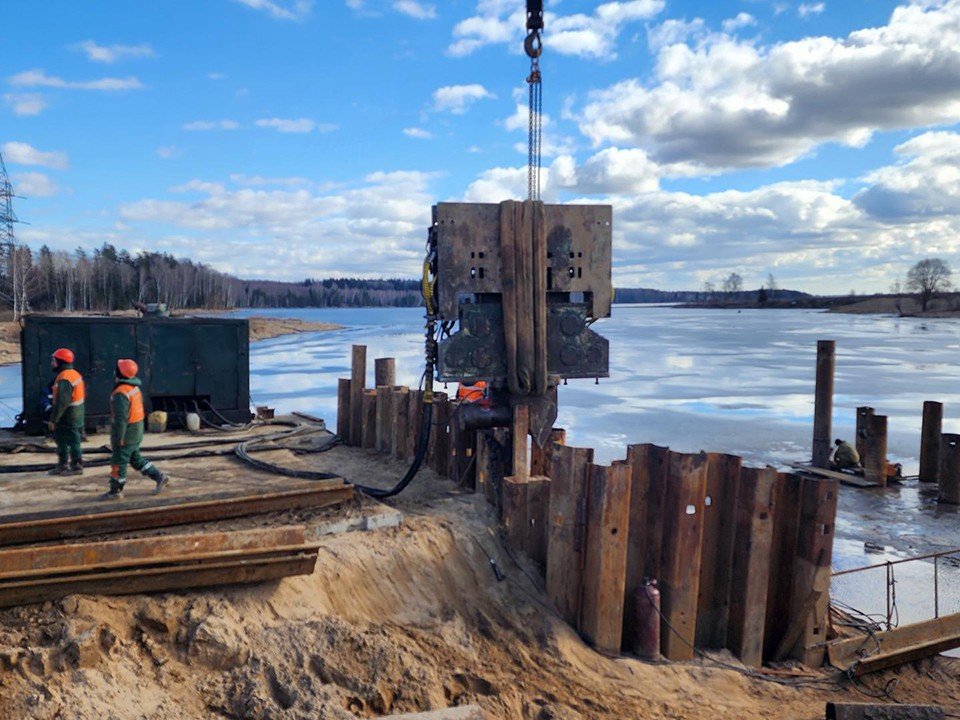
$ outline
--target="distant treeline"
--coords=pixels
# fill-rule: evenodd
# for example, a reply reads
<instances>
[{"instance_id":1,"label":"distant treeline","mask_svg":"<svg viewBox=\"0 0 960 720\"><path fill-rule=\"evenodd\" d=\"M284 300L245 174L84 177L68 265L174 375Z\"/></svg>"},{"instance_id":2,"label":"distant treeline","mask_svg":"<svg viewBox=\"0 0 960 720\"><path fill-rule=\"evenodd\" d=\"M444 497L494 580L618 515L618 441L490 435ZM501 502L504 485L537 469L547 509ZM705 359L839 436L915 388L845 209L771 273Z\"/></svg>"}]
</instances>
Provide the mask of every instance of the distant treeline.
<instances>
[{"instance_id":1,"label":"distant treeline","mask_svg":"<svg viewBox=\"0 0 960 720\"><path fill-rule=\"evenodd\" d=\"M166 303L170 309L197 308L216 309L366 306L371 307L419 306L422 302L419 281L408 279L307 279L297 282L285 282L241 279L214 270L203 264L161 253L143 252L134 255L106 244L90 253L79 248L73 252L52 251L44 245L35 255L26 245L16 245L0 265L0 305L11 305L14 296L21 310L46 311L107 311L130 308L133 303ZM614 303L753 303L770 301L777 304L811 296L790 290L684 291L665 291L646 288L616 288Z\"/></svg>"},{"instance_id":2,"label":"distant treeline","mask_svg":"<svg viewBox=\"0 0 960 720\"><path fill-rule=\"evenodd\" d=\"M11 305L14 297L22 310L45 311L106 311L130 308L133 303L166 303L170 309L193 308L220 309L287 307L386 306L415 306L421 303L420 284L417 280L309 279L298 282L282 282L240 279L214 270L203 264L161 253L142 252L134 256L108 243L90 253L80 248L72 252L52 251L44 245L36 255L25 245L19 245L0 262L0 305Z\"/></svg>"},{"instance_id":3,"label":"distant treeline","mask_svg":"<svg viewBox=\"0 0 960 720\"><path fill-rule=\"evenodd\" d=\"M756 303L761 296L764 301L782 302L810 297L807 293L785 289L769 290L763 288L756 290L742 290L731 292L715 290L687 291L667 291L645 288L614 288L614 303L736 303Z\"/></svg>"}]
</instances>

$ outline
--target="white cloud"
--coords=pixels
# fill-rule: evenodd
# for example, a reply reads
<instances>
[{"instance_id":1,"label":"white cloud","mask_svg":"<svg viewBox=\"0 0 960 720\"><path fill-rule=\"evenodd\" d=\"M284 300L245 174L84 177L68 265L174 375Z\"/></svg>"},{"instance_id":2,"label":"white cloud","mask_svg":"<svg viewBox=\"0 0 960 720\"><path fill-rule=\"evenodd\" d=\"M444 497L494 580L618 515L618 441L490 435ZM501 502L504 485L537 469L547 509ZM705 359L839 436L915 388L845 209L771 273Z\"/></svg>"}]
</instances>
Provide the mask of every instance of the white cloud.
<instances>
[{"instance_id":1,"label":"white cloud","mask_svg":"<svg viewBox=\"0 0 960 720\"><path fill-rule=\"evenodd\" d=\"M310 185L310 180L300 177L286 177L270 178L259 176L248 176L241 174L232 174L229 176L231 181L239 185L253 187L273 185L274 186L285 186L292 187Z\"/></svg>"},{"instance_id":2,"label":"white cloud","mask_svg":"<svg viewBox=\"0 0 960 720\"><path fill-rule=\"evenodd\" d=\"M56 195L60 190L59 185L48 176L42 173L34 172L20 173L11 176L12 184L17 194L29 198L52 197Z\"/></svg>"},{"instance_id":3,"label":"white cloud","mask_svg":"<svg viewBox=\"0 0 960 720\"><path fill-rule=\"evenodd\" d=\"M150 45L144 44L133 46L117 45L101 46L91 39L70 46L70 49L79 50L85 53L91 62L112 63L124 58L156 57L156 54Z\"/></svg>"},{"instance_id":4,"label":"white cloud","mask_svg":"<svg viewBox=\"0 0 960 720\"><path fill-rule=\"evenodd\" d=\"M190 122L183 125L182 129L188 131L234 130L238 129L241 126L236 121L230 120L209 121L204 120Z\"/></svg>"},{"instance_id":5,"label":"white cloud","mask_svg":"<svg viewBox=\"0 0 960 720\"><path fill-rule=\"evenodd\" d=\"M7 162L15 164L28 165L34 165L63 170L68 168L69 164L67 154L63 152L44 152L36 149L27 143L17 142L7 142L0 148Z\"/></svg>"},{"instance_id":6,"label":"white cloud","mask_svg":"<svg viewBox=\"0 0 960 720\"><path fill-rule=\"evenodd\" d=\"M332 132L338 128L333 124L321 124L307 118L293 119L269 118L267 119L259 119L254 122L258 127L271 128L283 133L309 133L315 131L322 133Z\"/></svg>"},{"instance_id":7,"label":"white cloud","mask_svg":"<svg viewBox=\"0 0 960 720\"><path fill-rule=\"evenodd\" d=\"M627 0L623 2L608 2L598 5L591 15L580 13L566 15L545 12L544 23L549 32L549 50L559 54L601 59L612 59L616 57L616 41L623 27L628 23L650 19L662 11L665 5L664 0ZM455 41L448 47L448 53L454 56L465 56L489 44L508 44L520 49L526 26L525 9L521 3L507 2L486 2L480 1L476 15L458 23L453 30Z\"/></svg>"},{"instance_id":8,"label":"white cloud","mask_svg":"<svg viewBox=\"0 0 960 720\"><path fill-rule=\"evenodd\" d=\"M824 13L825 7L825 3L821 2L815 3L804 3L800 4L797 11L800 18L806 18Z\"/></svg>"},{"instance_id":9,"label":"white cloud","mask_svg":"<svg viewBox=\"0 0 960 720\"><path fill-rule=\"evenodd\" d=\"M171 159L175 157L179 156L180 152L176 146L165 146L157 148L156 152L157 156L163 159Z\"/></svg>"},{"instance_id":10,"label":"white cloud","mask_svg":"<svg viewBox=\"0 0 960 720\"><path fill-rule=\"evenodd\" d=\"M417 138L422 139L428 139L432 137L432 134L428 131L424 129L416 127L411 127L403 129L403 133L409 137Z\"/></svg>"},{"instance_id":11,"label":"white cloud","mask_svg":"<svg viewBox=\"0 0 960 720\"><path fill-rule=\"evenodd\" d=\"M757 22L753 16L745 12L740 12L737 16L731 19L724 20L722 24L722 28L725 33L733 33L737 30L742 28L756 26Z\"/></svg>"},{"instance_id":12,"label":"white cloud","mask_svg":"<svg viewBox=\"0 0 960 720\"><path fill-rule=\"evenodd\" d=\"M116 91L142 88L142 84L136 77L118 78L106 78L90 81L68 81L55 76L48 76L43 69L32 69L7 78L12 86L29 87L49 87L65 89Z\"/></svg>"},{"instance_id":13,"label":"white cloud","mask_svg":"<svg viewBox=\"0 0 960 720\"><path fill-rule=\"evenodd\" d=\"M170 191L200 196L188 200L146 199L120 207L120 220L136 230L143 224L177 228L151 249L164 250L182 245L176 252L242 277L267 277L289 280L291 267L302 276L336 276L391 277L416 274L422 261L422 235L430 220L430 209L435 197L429 186L435 176L427 172L376 172L366 177L361 185L350 189L316 193L304 188L276 190L246 188L232 190L219 183L197 179Z\"/></svg>"},{"instance_id":14,"label":"white cloud","mask_svg":"<svg viewBox=\"0 0 960 720\"><path fill-rule=\"evenodd\" d=\"M629 78L590 96L580 116L582 132L596 144L642 147L659 163L698 163L707 171L736 167L785 165L811 152L821 143L832 142L861 148L875 131L930 126L960 122L960 1L899 6L887 26L858 31L842 39L816 37L768 46L739 41L723 33L658 45L656 75L650 84Z\"/></svg>"},{"instance_id":15,"label":"white cloud","mask_svg":"<svg viewBox=\"0 0 960 720\"><path fill-rule=\"evenodd\" d=\"M434 109L439 112L449 111L454 114L464 114L471 104L481 99L493 99L497 97L478 84L464 85L448 86L439 88L433 93Z\"/></svg>"},{"instance_id":16,"label":"white cloud","mask_svg":"<svg viewBox=\"0 0 960 720\"><path fill-rule=\"evenodd\" d=\"M226 74L219 72L207 72L207 78L211 80L216 81L222 80L226 78Z\"/></svg>"},{"instance_id":17,"label":"white cloud","mask_svg":"<svg viewBox=\"0 0 960 720\"><path fill-rule=\"evenodd\" d=\"M4 101L12 108L14 113L23 116L40 114L48 105L46 99L42 96L38 94L26 93L8 93L4 95Z\"/></svg>"},{"instance_id":18,"label":"white cloud","mask_svg":"<svg viewBox=\"0 0 960 720\"><path fill-rule=\"evenodd\" d=\"M313 5L313 0L277 0L234 0L255 10L264 12L275 19L283 20L300 21L309 16Z\"/></svg>"},{"instance_id":19,"label":"white cloud","mask_svg":"<svg viewBox=\"0 0 960 720\"><path fill-rule=\"evenodd\" d=\"M434 5L414 0L398 0L393 3L393 8L400 13L418 19L432 19L436 18L436 11Z\"/></svg>"},{"instance_id":20,"label":"white cloud","mask_svg":"<svg viewBox=\"0 0 960 720\"><path fill-rule=\"evenodd\" d=\"M854 196L853 202L871 216L888 222L913 223L927 219L941 219L945 216L960 217L960 135L946 132L927 132L898 146L895 151L906 161L901 164L885 167L868 174L863 180L869 185Z\"/></svg>"}]
</instances>

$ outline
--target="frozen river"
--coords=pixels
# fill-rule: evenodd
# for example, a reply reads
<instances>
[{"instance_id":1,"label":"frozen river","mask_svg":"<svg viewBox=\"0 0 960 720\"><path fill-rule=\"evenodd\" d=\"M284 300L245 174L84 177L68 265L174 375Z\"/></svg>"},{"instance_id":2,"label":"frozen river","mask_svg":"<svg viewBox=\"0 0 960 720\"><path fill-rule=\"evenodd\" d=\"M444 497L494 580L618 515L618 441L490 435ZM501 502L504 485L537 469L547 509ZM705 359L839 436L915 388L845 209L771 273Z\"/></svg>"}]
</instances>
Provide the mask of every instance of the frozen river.
<instances>
[{"instance_id":1,"label":"frozen river","mask_svg":"<svg viewBox=\"0 0 960 720\"><path fill-rule=\"evenodd\" d=\"M597 322L593 328L610 340L611 377L599 380L574 380L560 388L558 426L566 428L568 444L595 448L598 463L624 457L628 443L650 442L683 452L718 451L742 456L746 465L785 465L811 458L817 340L836 340L836 365L833 428L836 437L853 438L856 407L869 406L888 418L888 454L909 476L917 473L923 401L944 402L943 432L960 432L960 320L847 315L804 310L714 310L616 305L611 318ZM251 405L268 405L282 412L297 410L317 415L335 426L337 379L350 376L351 344L366 344L371 376L374 357L395 357L398 383L417 387L422 373L422 308L378 309L264 310L240 314L294 317L343 325L344 330L287 336L254 343L251 348ZM886 547L890 557L960 546L956 513L909 483L882 491L842 490L837 529L837 568L870 564L886 557L864 553L864 542ZM0 368L0 425L9 426L21 406L19 365Z\"/></svg>"}]
</instances>

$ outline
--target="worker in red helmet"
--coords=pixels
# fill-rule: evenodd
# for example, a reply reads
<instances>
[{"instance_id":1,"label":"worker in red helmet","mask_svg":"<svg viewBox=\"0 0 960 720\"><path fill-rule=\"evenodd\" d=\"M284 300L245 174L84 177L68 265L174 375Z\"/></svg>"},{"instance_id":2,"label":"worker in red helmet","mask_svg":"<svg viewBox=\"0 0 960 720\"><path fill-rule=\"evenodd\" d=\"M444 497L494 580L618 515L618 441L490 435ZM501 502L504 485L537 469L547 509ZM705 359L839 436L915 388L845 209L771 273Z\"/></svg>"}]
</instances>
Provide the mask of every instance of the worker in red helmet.
<instances>
[{"instance_id":1,"label":"worker in red helmet","mask_svg":"<svg viewBox=\"0 0 960 720\"><path fill-rule=\"evenodd\" d=\"M73 366L75 355L69 348L59 348L51 354L51 369L56 373L51 388L51 396L52 406L47 428L53 433L56 445L58 460L57 465L48 473L52 475L79 475L83 473L82 451L81 440L85 416L85 386L82 376Z\"/></svg>"},{"instance_id":2,"label":"worker in red helmet","mask_svg":"<svg viewBox=\"0 0 960 720\"><path fill-rule=\"evenodd\" d=\"M140 453L140 445L143 439L145 413L140 381L137 377L138 365L133 359L121 359L117 361L114 375L115 387L110 397L111 429L110 437L112 454L111 459L110 490L100 497L107 499L120 499L125 488L127 464L156 482L155 493L160 493L168 482L168 477Z\"/></svg>"}]
</instances>

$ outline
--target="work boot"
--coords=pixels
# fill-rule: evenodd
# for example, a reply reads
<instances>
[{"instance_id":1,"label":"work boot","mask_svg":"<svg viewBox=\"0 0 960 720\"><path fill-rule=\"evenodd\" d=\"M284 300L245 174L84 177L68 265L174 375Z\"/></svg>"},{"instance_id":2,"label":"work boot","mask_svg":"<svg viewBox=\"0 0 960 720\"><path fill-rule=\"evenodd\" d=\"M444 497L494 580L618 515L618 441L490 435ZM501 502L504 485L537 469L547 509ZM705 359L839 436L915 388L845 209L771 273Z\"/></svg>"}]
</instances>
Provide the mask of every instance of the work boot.
<instances>
[{"instance_id":1,"label":"work boot","mask_svg":"<svg viewBox=\"0 0 960 720\"><path fill-rule=\"evenodd\" d=\"M118 483L115 479L111 478L109 491L99 496L99 499L104 500L122 500L124 485L123 481Z\"/></svg>"},{"instance_id":2,"label":"work boot","mask_svg":"<svg viewBox=\"0 0 960 720\"><path fill-rule=\"evenodd\" d=\"M83 475L84 471L82 459L74 459L69 465L66 470L60 474L67 475Z\"/></svg>"},{"instance_id":3,"label":"work boot","mask_svg":"<svg viewBox=\"0 0 960 720\"><path fill-rule=\"evenodd\" d=\"M47 475L55 476L64 475L68 474L68 463L66 458L62 458L64 459L59 459L57 464L55 467L48 471Z\"/></svg>"},{"instance_id":4,"label":"work boot","mask_svg":"<svg viewBox=\"0 0 960 720\"><path fill-rule=\"evenodd\" d=\"M154 478L156 483L154 494L160 494L169 481L169 477L161 471L157 471L159 472L158 477Z\"/></svg>"}]
</instances>

